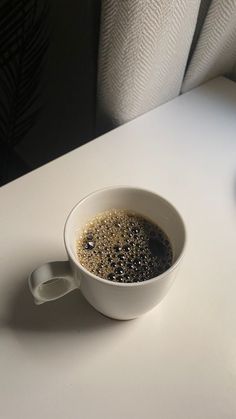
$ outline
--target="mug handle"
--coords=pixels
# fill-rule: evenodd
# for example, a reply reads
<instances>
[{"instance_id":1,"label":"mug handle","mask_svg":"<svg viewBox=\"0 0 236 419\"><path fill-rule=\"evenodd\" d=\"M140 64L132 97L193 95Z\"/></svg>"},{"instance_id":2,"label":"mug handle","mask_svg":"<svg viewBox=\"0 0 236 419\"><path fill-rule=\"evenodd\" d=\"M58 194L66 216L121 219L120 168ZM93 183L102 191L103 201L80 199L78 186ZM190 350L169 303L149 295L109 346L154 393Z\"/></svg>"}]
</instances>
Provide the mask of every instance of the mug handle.
<instances>
[{"instance_id":1,"label":"mug handle","mask_svg":"<svg viewBox=\"0 0 236 419\"><path fill-rule=\"evenodd\" d=\"M33 271L30 275L28 279L29 288L34 298L34 300L37 305L42 304L49 301L55 300L65 295L75 289L79 287L79 283L77 283L74 277L69 261L59 261L57 262L53 262L47 263L39 267Z\"/></svg>"}]
</instances>

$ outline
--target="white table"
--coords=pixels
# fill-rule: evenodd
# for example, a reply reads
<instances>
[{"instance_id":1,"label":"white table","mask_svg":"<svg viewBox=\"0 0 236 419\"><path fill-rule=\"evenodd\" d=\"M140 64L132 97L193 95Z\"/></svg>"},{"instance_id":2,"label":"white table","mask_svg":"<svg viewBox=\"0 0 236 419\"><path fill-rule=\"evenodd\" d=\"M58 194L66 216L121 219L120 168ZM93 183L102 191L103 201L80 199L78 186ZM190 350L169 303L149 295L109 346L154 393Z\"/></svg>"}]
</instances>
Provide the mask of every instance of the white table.
<instances>
[{"instance_id":1,"label":"white table","mask_svg":"<svg viewBox=\"0 0 236 419\"><path fill-rule=\"evenodd\" d=\"M0 193L0 327L0 418L5 419L158 419L236 419L236 84L222 77L168 103L23 177L1 188ZM98 188L115 184L125 184L141 186L155 191L170 200L181 212L186 222L188 233L188 244L184 264L172 289L160 305L142 318L133 321L123 322L109 320L93 310L77 291L56 302L35 306L27 288L26 277L34 267L46 261L64 259L63 226L65 218L70 209L81 197Z\"/></svg>"}]
</instances>

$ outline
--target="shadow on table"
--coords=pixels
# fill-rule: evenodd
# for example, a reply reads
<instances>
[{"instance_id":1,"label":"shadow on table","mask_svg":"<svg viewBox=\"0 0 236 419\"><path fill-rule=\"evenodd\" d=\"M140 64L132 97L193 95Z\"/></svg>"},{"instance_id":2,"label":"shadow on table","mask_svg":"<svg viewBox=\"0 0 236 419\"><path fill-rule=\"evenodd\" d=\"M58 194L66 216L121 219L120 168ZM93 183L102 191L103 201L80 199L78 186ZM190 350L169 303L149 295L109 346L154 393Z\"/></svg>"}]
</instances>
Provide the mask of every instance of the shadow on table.
<instances>
[{"instance_id":1,"label":"shadow on table","mask_svg":"<svg viewBox=\"0 0 236 419\"><path fill-rule=\"evenodd\" d=\"M28 287L26 279L16 291L13 301L8 322L8 327L17 330L40 332L70 332L74 330L77 331L92 331L101 328L118 328L123 322L118 321L107 318L93 309L78 290L72 292L61 299L37 306L34 303Z\"/></svg>"}]
</instances>

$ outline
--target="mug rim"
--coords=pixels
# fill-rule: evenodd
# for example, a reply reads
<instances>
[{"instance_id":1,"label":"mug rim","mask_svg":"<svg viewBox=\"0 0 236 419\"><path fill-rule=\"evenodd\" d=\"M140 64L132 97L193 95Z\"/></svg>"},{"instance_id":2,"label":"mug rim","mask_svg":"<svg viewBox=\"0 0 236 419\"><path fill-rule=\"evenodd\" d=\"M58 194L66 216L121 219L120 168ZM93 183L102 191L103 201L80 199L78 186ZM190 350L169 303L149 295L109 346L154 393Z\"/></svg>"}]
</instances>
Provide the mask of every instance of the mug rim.
<instances>
[{"instance_id":1,"label":"mug rim","mask_svg":"<svg viewBox=\"0 0 236 419\"><path fill-rule=\"evenodd\" d=\"M179 264L182 259L185 252L186 246L187 235L186 230L185 223L181 215L177 209L167 200L153 191L146 189L138 187L125 185L118 185L114 186L110 186L98 189L88 194L76 203L70 211L66 218L64 226L64 243L68 256L83 273L88 275L94 279L110 286L126 287L145 286L151 283L164 279L166 275L174 271ZM182 225L184 236L184 240L182 249L179 256L176 260L173 265L161 274L153 278L149 279L145 281L137 282L123 283L110 281L106 279L100 277L87 270L74 255L70 249L69 243L68 232L68 227L70 219L73 214L81 204L92 196L108 190L118 190L120 189L127 189L135 191L144 192L154 195L163 201L176 212L179 218Z\"/></svg>"}]
</instances>

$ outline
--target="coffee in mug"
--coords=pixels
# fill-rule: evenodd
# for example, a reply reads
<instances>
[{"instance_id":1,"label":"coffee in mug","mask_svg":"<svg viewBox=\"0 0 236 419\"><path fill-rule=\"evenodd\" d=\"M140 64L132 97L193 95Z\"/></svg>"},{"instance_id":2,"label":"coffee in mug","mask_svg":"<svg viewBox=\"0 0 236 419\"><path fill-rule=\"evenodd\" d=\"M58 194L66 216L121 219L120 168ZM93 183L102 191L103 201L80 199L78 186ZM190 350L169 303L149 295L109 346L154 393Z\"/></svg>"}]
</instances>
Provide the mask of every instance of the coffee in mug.
<instances>
[{"instance_id":1,"label":"coffee in mug","mask_svg":"<svg viewBox=\"0 0 236 419\"><path fill-rule=\"evenodd\" d=\"M74 290L79 290L93 307L105 315L115 319L126 320L138 317L155 307L167 293L173 283L183 257L186 239L185 227L182 218L174 206L154 192L127 186L112 186L92 193L78 202L67 217L64 230L64 241L68 260L63 261L49 262L35 269L29 276L29 287L36 304L40 304L55 300Z\"/></svg>"},{"instance_id":2,"label":"coffee in mug","mask_svg":"<svg viewBox=\"0 0 236 419\"><path fill-rule=\"evenodd\" d=\"M82 266L95 275L113 282L128 283L140 282L148 280L161 274L171 267L173 258L173 253L171 243L165 232L155 223L139 214L127 210L115 209L111 209L95 216L86 225L76 244L76 251L78 259Z\"/></svg>"}]
</instances>

